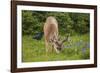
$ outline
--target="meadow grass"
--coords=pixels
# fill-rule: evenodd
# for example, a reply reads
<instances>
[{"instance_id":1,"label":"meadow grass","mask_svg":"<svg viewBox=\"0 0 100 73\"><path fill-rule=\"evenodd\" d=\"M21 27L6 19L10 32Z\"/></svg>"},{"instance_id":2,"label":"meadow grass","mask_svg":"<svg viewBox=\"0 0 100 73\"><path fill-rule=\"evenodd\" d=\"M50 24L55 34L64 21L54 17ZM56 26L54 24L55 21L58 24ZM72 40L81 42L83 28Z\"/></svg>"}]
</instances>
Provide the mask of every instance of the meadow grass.
<instances>
[{"instance_id":1,"label":"meadow grass","mask_svg":"<svg viewBox=\"0 0 100 73\"><path fill-rule=\"evenodd\" d=\"M69 60L78 60L89 59L90 57L90 49L91 48L87 47L87 44L85 43L89 43L90 40L89 39L89 34L84 34L86 35L79 35L81 36L75 35L77 36L72 36L70 37L71 41L72 42L67 42L67 41L64 43L65 47L62 51L58 54L54 52L51 52L46 55L46 51L44 42L44 38L43 38L40 40L38 40L32 39L32 36L24 35L22 41L22 62L34 62L49 61L54 61ZM89 44L88 45L89 46Z\"/></svg>"}]
</instances>

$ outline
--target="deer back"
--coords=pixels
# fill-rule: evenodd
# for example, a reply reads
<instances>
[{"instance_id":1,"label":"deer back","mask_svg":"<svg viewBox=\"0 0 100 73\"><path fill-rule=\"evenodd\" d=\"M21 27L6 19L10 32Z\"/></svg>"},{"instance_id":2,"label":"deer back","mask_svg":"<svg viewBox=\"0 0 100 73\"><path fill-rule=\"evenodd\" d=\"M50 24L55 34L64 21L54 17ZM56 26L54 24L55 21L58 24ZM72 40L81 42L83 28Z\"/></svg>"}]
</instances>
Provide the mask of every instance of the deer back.
<instances>
[{"instance_id":1,"label":"deer back","mask_svg":"<svg viewBox=\"0 0 100 73\"><path fill-rule=\"evenodd\" d=\"M45 39L49 41L50 39L55 38L57 39L58 35L58 25L57 21L53 16L52 18L51 16L47 18L45 23L44 26L44 33Z\"/></svg>"}]
</instances>

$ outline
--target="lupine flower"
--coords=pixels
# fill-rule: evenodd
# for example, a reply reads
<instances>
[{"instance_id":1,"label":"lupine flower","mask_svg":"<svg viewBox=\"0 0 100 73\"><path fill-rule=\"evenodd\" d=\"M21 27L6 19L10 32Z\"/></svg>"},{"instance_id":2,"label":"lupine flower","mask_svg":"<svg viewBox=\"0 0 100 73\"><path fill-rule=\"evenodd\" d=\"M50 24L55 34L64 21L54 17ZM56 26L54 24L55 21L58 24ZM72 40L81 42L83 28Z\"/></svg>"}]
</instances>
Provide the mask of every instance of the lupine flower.
<instances>
[{"instance_id":1,"label":"lupine flower","mask_svg":"<svg viewBox=\"0 0 100 73\"><path fill-rule=\"evenodd\" d=\"M87 48L90 48L90 43L87 43Z\"/></svg>"},{"instance_id":2,"label":"lupine flower","mask_svg":"<svg viewBox=\"0 0 100 73\"><path fill-rule=\"evenodd\" d=\"M82 48L82 53L84 54L86 52L86 48Z\"/></svg>"}]
</instances>

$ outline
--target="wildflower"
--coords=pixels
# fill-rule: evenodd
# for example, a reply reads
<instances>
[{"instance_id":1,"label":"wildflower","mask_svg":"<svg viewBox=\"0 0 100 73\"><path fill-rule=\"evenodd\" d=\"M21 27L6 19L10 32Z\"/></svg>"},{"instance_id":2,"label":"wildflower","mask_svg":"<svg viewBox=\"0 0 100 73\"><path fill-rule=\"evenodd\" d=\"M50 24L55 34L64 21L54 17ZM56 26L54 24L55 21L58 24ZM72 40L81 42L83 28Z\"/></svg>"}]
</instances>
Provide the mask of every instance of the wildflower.
<instances>
[{"instance_id":1,"label":"wildflower","mask_svg":"<svg viewBox=\"0 0 100 73\"><path fill-rule=\"evenodd\" d=\"M86 48L82 48L82 53L85 54L86 50Z\"/></svg>"}]
</instances>

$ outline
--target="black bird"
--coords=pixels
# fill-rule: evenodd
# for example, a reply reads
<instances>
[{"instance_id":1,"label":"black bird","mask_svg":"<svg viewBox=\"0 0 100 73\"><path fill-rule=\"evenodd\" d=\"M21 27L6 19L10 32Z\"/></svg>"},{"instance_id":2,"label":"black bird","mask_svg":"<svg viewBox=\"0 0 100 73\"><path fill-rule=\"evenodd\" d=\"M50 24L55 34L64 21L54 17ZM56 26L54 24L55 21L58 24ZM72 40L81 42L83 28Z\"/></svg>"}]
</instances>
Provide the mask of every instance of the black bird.
<instances>
[{"instance_id":1,"label":"black bird","mask_svg":"<svg viewBox=\"0 0 100 73\"><path fill-rule=\"evenodd\" d=\"M42 32L37 32L39 33L35 33L33 37L33 39L40 40L42 39L40 38L42 38L44 33Z\"/></svg>"}]
</instances>

